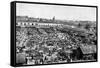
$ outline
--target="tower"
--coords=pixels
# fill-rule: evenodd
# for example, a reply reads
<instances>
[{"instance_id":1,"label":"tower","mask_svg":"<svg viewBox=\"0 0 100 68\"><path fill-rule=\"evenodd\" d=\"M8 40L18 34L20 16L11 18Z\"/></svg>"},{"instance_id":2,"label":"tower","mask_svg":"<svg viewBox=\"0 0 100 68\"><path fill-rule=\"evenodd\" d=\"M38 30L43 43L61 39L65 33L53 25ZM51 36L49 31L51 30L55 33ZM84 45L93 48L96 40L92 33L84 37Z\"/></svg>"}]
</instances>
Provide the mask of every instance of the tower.
<instances>
[{"instance_id":1,"label":"tower","mask_svg":"<svg viewBox=\"0 0 100 68\"><path fill-rule=\"evenodd\" d=\"M51 19L54 21L55 21L55 16Z\"/></svg>"}]
</instances>

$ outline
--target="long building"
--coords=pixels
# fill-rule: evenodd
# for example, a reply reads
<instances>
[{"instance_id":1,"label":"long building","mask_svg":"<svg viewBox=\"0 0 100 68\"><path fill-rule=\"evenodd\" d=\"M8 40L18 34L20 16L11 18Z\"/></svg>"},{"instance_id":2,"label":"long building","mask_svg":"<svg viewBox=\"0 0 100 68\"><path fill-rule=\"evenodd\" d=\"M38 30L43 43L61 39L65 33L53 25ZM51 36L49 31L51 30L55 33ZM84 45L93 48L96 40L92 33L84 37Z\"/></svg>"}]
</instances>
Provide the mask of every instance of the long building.
<instances>
[{"instance_id":1,"label":"long building","mask_svg":"<svg viewBox=\"0 0 100 68\"><path fill-rule=\"evenodd\" d=\"M47 27L46 26L50 27L48 26L53 26L51 27L55 26L59 26L57 27L62 26L63 26L63 24L59 24L51 23L44 23L32 22L18 22L17 21L16 26L27 27L38 26L42 27L41 26Z\"/></svg>"}]
</instances>

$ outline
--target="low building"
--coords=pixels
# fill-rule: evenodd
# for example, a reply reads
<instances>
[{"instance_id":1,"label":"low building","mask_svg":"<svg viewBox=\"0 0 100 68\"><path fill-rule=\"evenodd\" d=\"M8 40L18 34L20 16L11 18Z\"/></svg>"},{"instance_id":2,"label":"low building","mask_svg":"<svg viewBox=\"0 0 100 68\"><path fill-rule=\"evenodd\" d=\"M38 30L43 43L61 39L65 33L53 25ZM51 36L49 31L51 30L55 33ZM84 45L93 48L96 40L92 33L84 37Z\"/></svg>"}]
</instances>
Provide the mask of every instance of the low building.
<instances>
[{"instance_id":1,"label":"low building","mask_svg":"<svg viewBox=\"0 0 100 68\"><path fill-rule=\"evenodd\" d=\"M73 52L71 56L73 60L96 60L97 58L96 50L96 46L94 45L89 45L85 46L83 45L79 47L78 48L73 50Z\"/></svg>"}]
</instances>

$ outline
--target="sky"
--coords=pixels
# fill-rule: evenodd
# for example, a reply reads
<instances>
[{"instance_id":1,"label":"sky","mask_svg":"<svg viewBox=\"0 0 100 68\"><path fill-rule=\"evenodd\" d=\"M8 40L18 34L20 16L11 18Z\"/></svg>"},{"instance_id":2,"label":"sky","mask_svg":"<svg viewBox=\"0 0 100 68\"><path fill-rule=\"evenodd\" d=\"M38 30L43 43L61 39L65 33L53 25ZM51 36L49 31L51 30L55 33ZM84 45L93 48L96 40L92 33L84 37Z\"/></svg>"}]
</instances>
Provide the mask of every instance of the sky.
<instances>
[{"instance_id":1,"label":"sky","mask_svg":"<svg viewBox=\"0 0 100 68\"><path fill-rule=\"evenodd\" d=\"M56 19L65 20L80 20L85 21L83 20L87 21L85 20L92 21L96 21L96 8L92 7L85 7L71 6L65 6L59 5L61 6L57 5L51 5L37 4L22 3L17 3L16 6L16 12L17 16L26 16L38 18L44 18L51 19L55 16Z\"/></svg>"}]
</instances>

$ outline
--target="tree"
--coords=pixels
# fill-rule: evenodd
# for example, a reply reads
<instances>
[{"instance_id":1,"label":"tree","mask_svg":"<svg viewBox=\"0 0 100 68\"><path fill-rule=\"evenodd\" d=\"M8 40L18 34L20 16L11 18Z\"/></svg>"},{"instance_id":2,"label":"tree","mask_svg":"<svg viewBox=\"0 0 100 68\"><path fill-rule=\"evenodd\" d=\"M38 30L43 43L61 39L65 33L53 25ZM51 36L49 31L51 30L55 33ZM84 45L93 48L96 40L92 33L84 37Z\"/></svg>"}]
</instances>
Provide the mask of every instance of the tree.
<instances>
[{"instance_id":1,"label":"tree","mask_svg":"<svg viewBox=\"0 0 100 68\"><path fill-rule=\"evenodd\" d=\"M90 29L90 24L87 23L84 28L88 30Z\"/></svg>"},{"instance_id":2,"label":"tree","mask_svg":"<svg viewBox=\"0 0 100 68\"><path fill-rule=\"evenodd\" d=\"M83 24L78 23L77 27L78 25L79 29L82 25Z\"/></svg>"}]
</instances>

